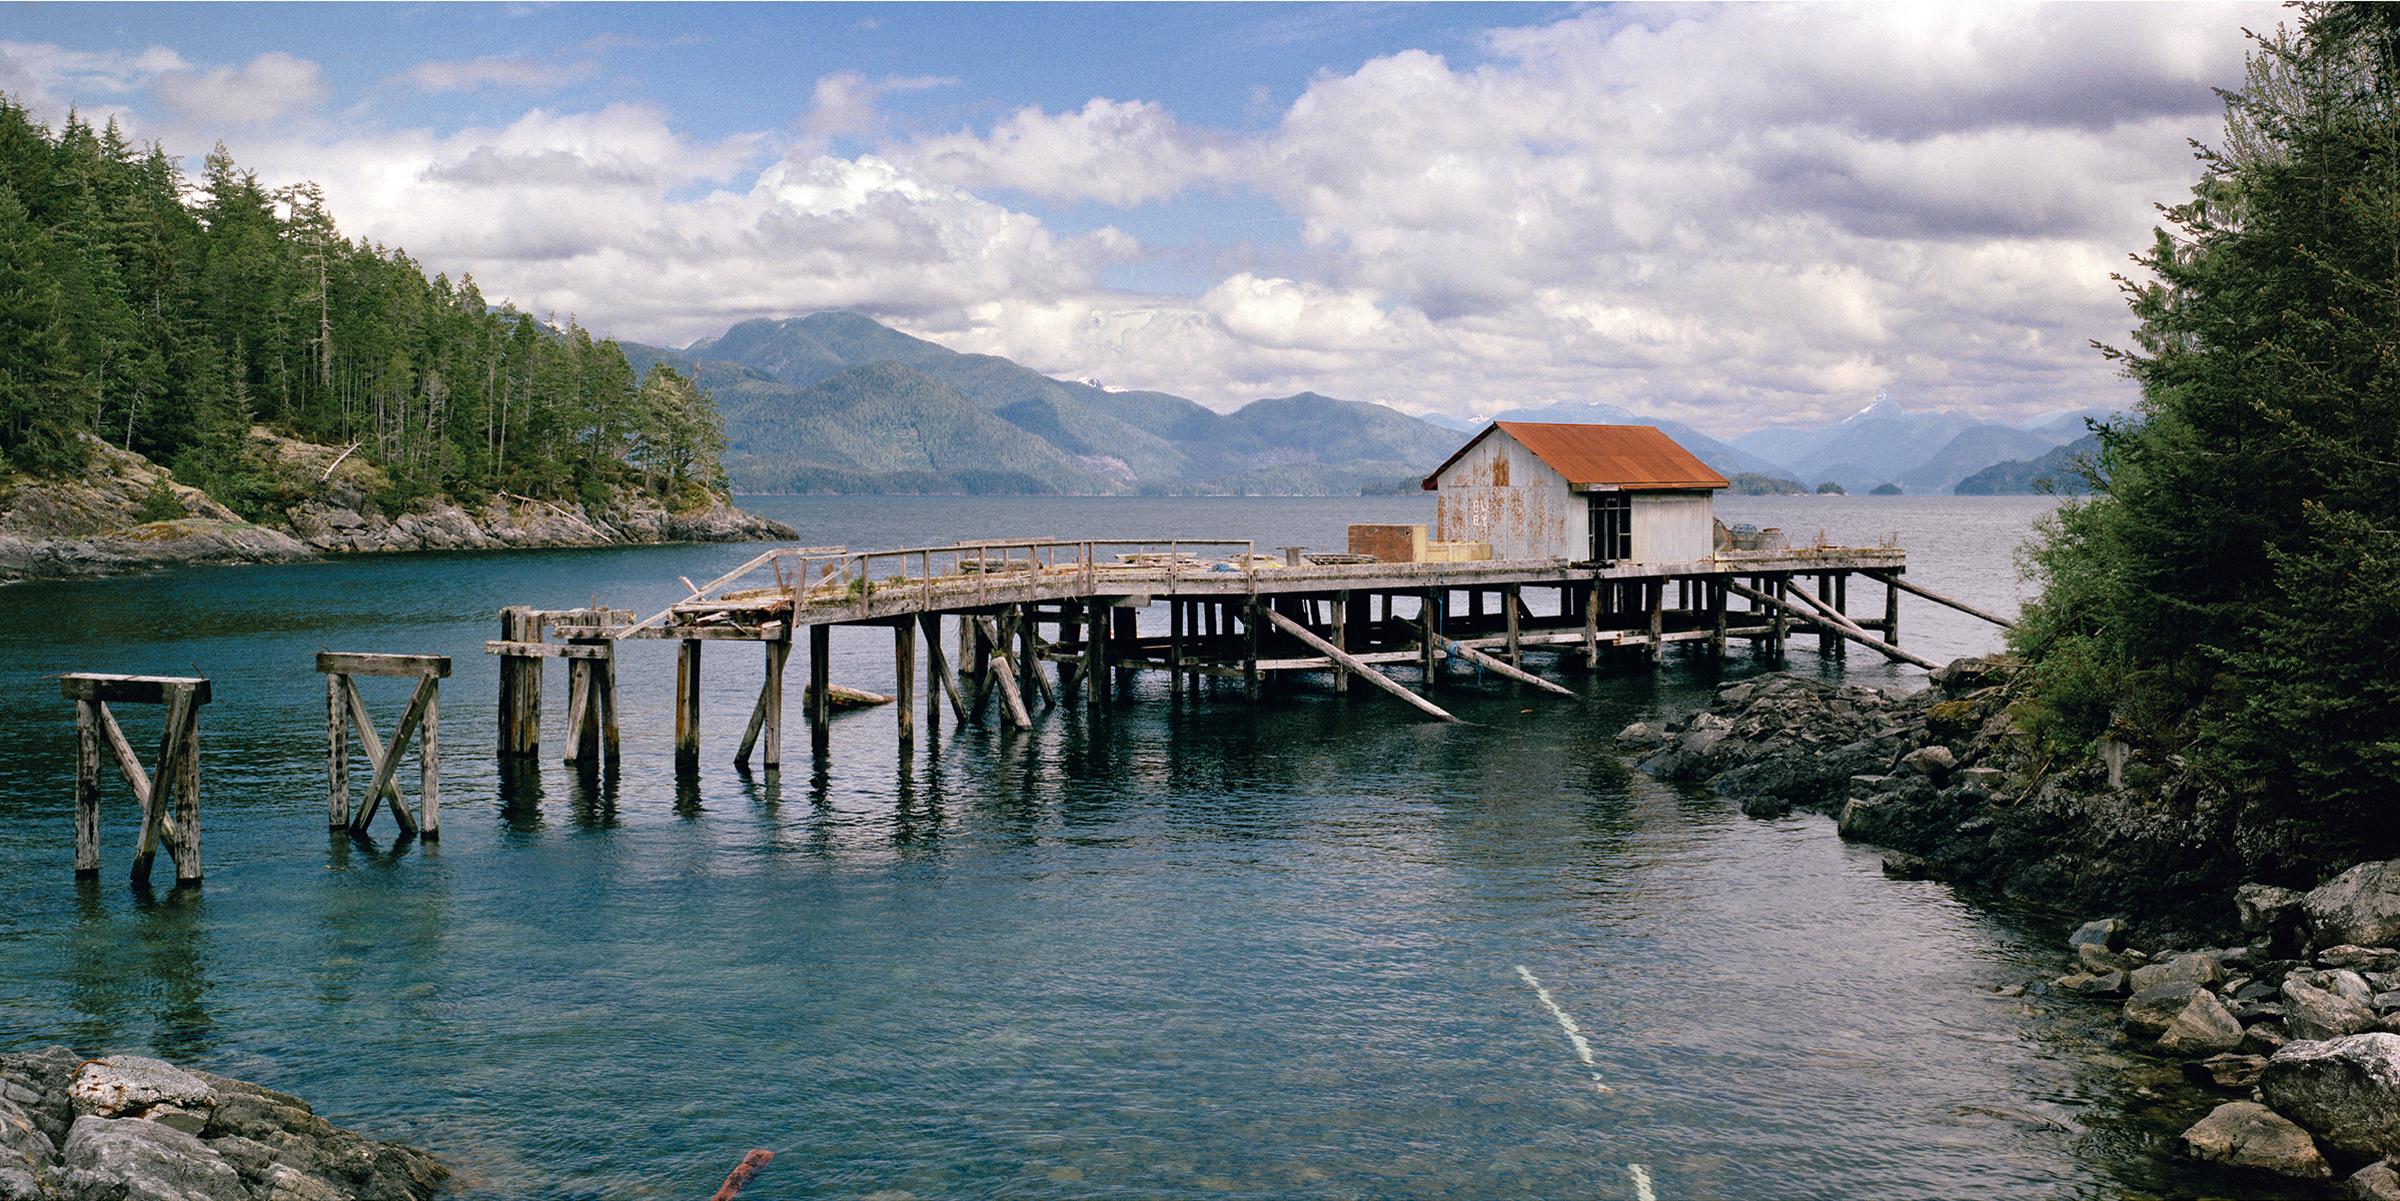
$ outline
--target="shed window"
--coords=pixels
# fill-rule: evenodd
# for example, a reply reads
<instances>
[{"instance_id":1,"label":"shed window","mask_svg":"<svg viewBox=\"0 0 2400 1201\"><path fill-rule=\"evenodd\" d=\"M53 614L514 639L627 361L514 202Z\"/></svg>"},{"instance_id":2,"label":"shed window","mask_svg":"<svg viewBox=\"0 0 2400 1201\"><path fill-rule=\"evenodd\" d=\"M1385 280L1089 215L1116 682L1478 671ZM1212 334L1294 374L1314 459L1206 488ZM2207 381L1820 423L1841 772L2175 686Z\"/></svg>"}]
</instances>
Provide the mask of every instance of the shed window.
<instances>
[{"instance_id":1,"label":"shed window","mask_svg":"<svg viewBox=\"0 0 2400 1201\"><path fill-rule=\"evenodd\" d=\"M1591 562L1623 561L1631 558L1632 539L1630 498L1621 493L1595 493L1588 496Z\"/></svg>"}]
</instances>

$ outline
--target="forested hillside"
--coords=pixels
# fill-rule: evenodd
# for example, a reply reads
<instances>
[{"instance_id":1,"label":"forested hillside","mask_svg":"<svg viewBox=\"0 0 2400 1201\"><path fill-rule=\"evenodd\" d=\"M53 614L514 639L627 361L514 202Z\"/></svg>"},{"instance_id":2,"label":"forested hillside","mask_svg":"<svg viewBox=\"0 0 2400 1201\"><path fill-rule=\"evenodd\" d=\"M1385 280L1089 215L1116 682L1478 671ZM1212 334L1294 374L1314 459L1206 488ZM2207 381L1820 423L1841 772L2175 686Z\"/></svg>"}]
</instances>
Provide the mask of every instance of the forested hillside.
<instances>
[{"instance_id":1,"label":"forested hillside","mask_svg":"<svg viewBox=\"0 0 2400 1201\"><path fill-rule=\"evenodd\" d=\"M91 453L87 435L171 465L180 481L201 486L245 516L259 516L267 485L245 451L251 426L350 449L382 468L387 509L424 497L514 495L594 503L635 488L672 503L717 482L720 438L714 407L692 382L662 366L638 379L615 343L487 301L471 279L428 274L402 250L344 238L313 184L268 190L218 147L192 182L163 148L131 146L113 122L99 129L72 116L54 133L0 97L0 451L9 466L34 475L73 474Z\"/></svg>"}]
</instances>

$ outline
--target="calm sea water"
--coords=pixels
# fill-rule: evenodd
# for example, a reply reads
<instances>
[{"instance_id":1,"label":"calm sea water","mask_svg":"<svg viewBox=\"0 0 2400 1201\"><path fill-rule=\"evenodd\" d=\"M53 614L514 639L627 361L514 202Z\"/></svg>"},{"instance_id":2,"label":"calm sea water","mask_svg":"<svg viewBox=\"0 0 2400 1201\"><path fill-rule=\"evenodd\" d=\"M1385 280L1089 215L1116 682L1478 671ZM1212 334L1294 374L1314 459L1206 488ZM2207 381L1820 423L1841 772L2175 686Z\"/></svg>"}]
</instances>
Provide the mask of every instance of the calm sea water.
<instances>
[{"instance_id":1,"label":"calm sea water","mask_svg":"<svg viewBox=\"0 0 2400 1201\"><path fill-rule=\"evenodd\" d=\"M621 668L627 760L620 778L587 783L552 762L502 795L492 753L496 668L480 651L503 604L659 606L757 548L665 548L356 559L0 589L0 956L0 1044L152 1051L305 1094L337 1122L430 1146L460 1168L465 1193L490 1198L700 1197L752 1145L780 1153L748 1196L771 1198L1414 1197L1903 1198L2243 1194L2251 1182L2191 1174L2170 1137L2204 1103L2109 1050L2102 1014L1992 990L2056 970L2061 916L1979 906L1936 884L1891 881L1818 816L1765 821L1639 775L1611 742L1621 725L1703 704L1715 684L1765 666L1685 654L1581 677L1572 701L1459 676L1441 695L1468 722L1442 728L1375 694L1342 699L1310 680L1249 705L1235 688L1174 701L1154 680L1102 715L1061 707L1027 734L945 729L900 757L887 710L844 715L823 761L799 737L779 781L740 776L728 763L760 671L751 647L708 647L703 775L681 787L670 772L670 645L629 644ZM205 674L205 888L148 896L126 886L131 805L111 790L101 881L71 880L72 710L46 676L69 670ZM973 537L1202 535L1332 547L1348 520L1425 520L1423 497L1334 500L757 499L811 542L873 547ZM317 649L446 653L443 837L438 846L327 839ZM2004 610L2018 595L2010 554L2046 500L1730 498L1725 516L1855 542L1898 533L1925 582ZM1936 657L1994 648L1989 628L1910 600L1903 637ZM881 631L838 633L836 680L885 688L892 658ZM1868 654L1821 665L1800 639L1791 667L1909 681ZM397 685L369 689L387 724L401 705ZM554 666L547 694L555 732L566 691Z\"/></svg>"}]
</instances>

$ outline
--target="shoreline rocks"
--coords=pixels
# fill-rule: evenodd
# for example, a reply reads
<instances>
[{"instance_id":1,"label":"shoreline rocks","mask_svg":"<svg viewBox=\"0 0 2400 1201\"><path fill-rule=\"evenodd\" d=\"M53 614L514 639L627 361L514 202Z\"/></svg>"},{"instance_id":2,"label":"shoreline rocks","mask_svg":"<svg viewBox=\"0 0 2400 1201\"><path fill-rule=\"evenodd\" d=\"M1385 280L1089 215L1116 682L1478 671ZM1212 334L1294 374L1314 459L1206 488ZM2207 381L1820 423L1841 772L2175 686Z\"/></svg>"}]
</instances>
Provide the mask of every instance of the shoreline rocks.
<instances>
[{"instance_id":1,"label":"shoreline rocks","mask_svg":"<svg viewBox=\"0 0 2400 1201\"><path fill-rule=\"evenodd\" d=\"M278 437L261 428L251 433L251 453L277 482L264 523L249 522L201 490L174 481L172 473L141 456L86 437L92 461L80 477L70 480L0 479L0 581L85 578L170 566L294 562L328 555L436 550L561 548L682 542L748 541L795 537L792 529L733 507L725 497L710 494L688 509L673 511L646 494L623 492L597 508L496 493L471 506L451 501L419 501L390 514L375 499L385 487L380 471L356 457L336 463L337 449Z\"/></svg>"},{"instance_id":2,"label":"shoreline rocks","mask_svg":"<svg viewBox=\"0 0 2400 1201\"><path fill-rule=\"evenodd\" d=\"M249 1083L130 1054L89 1060L62 1046L0 1057L0 1201L426 1201L437 1194L450 1172L422 1150L336 1128L296 1097Z\"/></svg>"}]
</instances>

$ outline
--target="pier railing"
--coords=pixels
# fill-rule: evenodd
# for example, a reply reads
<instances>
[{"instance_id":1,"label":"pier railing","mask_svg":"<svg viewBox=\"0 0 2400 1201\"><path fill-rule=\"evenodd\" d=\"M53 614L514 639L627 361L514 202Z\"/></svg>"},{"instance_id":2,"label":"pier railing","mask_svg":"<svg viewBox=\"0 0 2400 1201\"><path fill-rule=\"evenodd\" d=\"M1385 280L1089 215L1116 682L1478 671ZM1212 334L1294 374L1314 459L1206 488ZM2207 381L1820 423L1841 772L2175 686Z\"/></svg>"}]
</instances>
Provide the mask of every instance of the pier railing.
<instances>
[{"instance_id":1,"label":"pier railing","mask_svg":"<svg viewBox=\"0 0 2400 1201\"><path fill-rule=\"evenodd\" d=\"M795 609L821 612L852 608L864 613L875 598L913 591L923 607L1020 603L1065 592L1084 595L1099 591L1106 577L1121 572L1150 576L1232 572L1254 578L1259 562L1253 539L1177 539L971 540L946 545L855 551L844 548L785 548L763 554L707 585L693 586L689 596L633 628L642 629L694 608L721 612L727 604L789 602ZM775 583L740 586L764 571L772 571Z\"/></svg>"}]
</instances>

